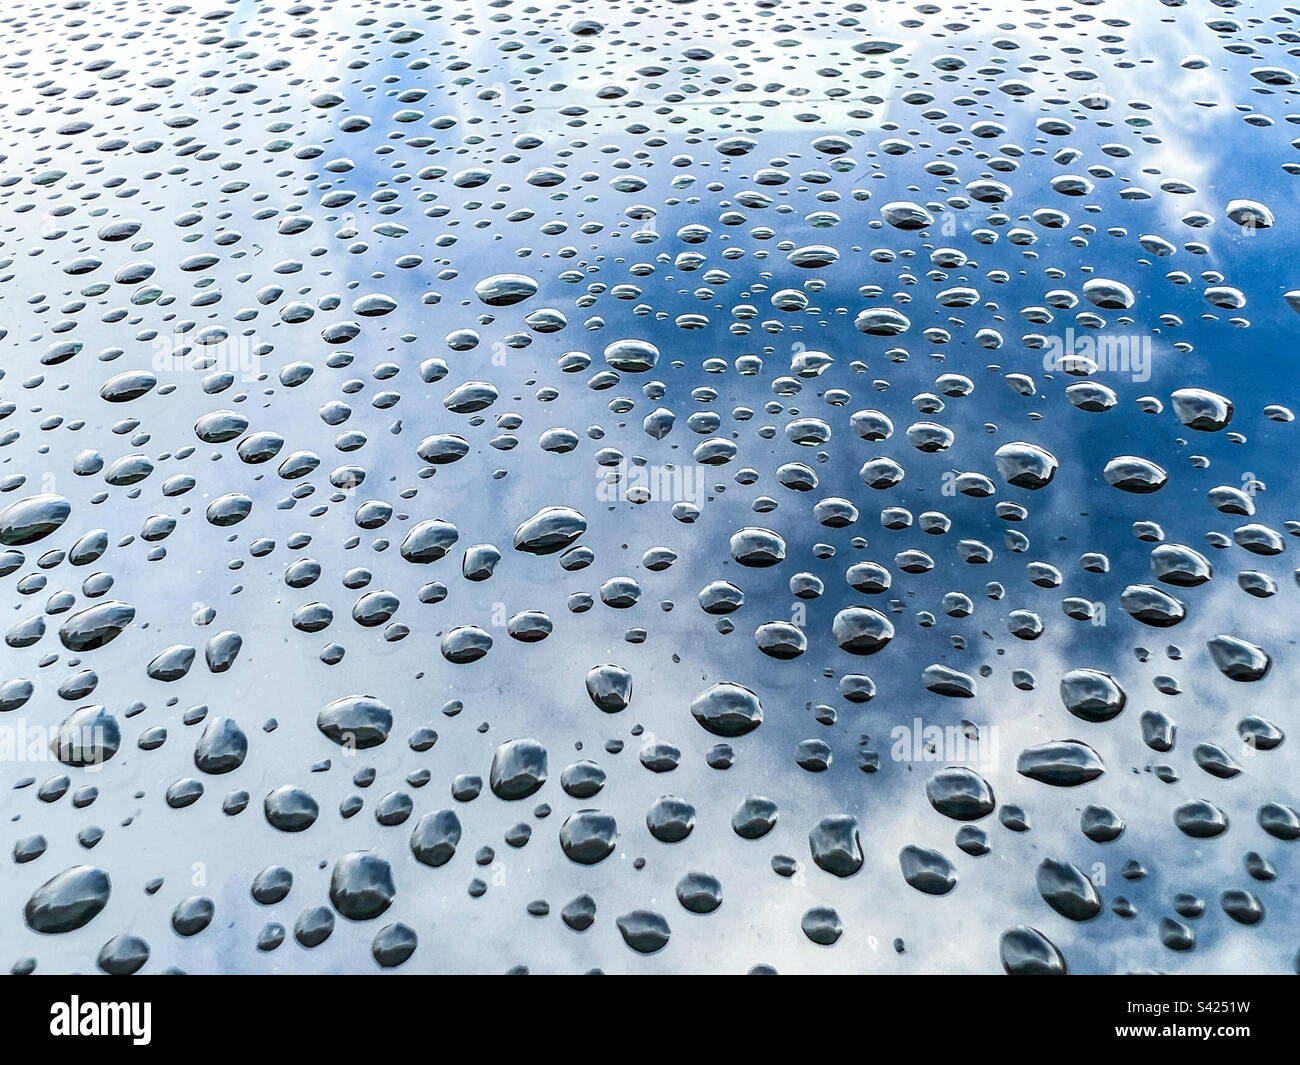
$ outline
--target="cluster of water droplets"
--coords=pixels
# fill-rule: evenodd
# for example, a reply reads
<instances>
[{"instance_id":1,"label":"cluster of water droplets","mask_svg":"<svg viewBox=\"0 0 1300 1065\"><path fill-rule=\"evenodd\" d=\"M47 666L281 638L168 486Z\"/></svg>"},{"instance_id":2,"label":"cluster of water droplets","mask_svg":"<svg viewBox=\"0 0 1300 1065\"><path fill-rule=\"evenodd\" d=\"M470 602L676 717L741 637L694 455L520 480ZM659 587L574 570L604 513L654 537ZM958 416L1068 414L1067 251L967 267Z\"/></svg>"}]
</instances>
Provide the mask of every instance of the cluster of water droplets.
<instances>
[{"instance_id":1,"label":"cluster of water droplets","mask_svg":"<svg viewBox=\"0 0 1300 1065\"><path fill-rule=\"evenodd\" d=\"M1285 234L1296 212L1299 16L1226 0L1082 0L1050 5L759 0L609 2L162 4L14 4L0 18L7 96L0 104L0 596L5 608L0 744L13 867L0 934L14 971L345 971L402 966L423 971L1086 971L1295 968L1300 794L1288 744L1294 660L1293 337L1300 296Z\"/></svg>"}]
</instances>

